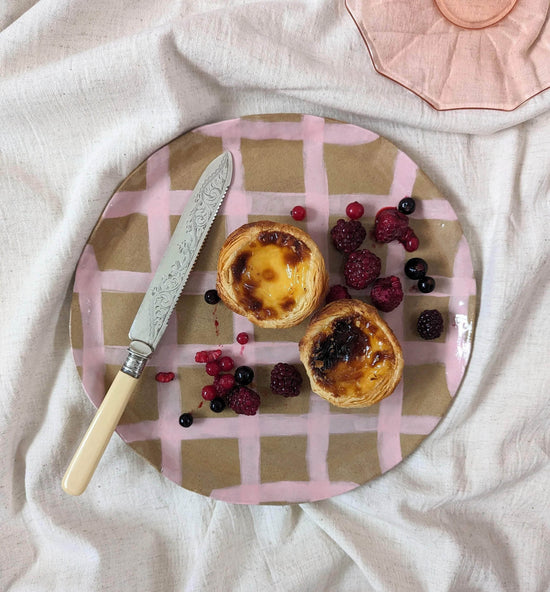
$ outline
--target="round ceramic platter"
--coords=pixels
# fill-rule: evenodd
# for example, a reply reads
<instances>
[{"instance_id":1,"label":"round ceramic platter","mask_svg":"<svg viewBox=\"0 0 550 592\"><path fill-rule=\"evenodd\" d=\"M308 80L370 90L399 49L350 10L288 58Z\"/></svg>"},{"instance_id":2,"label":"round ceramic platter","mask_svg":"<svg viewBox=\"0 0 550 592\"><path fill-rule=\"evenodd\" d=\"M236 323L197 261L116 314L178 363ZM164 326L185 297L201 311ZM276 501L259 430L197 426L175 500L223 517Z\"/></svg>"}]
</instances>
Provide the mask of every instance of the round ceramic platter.
<instances>
[{"instance_id":1,"label":"round ceramic platter","mask_svg":"<svg viewBox=\"0 0 550 592\"><path fill-rule=\"evenodd\" d=\"M227 149L235 159L232 184L159 346L147 366L140 386L123 415L117 431L124 441L167 477L187 489L223 501L251 504L309 502L345 493L385 473L410 454L437 425L457 393L469 356L474 322L476 290L469 249L453 208L416 164L393 144L372 132L356 126L314 116L288 115L251 116L203 126L184 134L155 152L119 186L103 213L83 251L76 270L70 328L74 357L85 391L95 406L100 404L107 388L126 357L129 327L191 191L208 162ZM292 223L305 229L319 245L330 271L331 284L342 283L343 256L329 243L329 228L345 214L346 204L357 200L365 206L364 225L372 229L375 213L382 207L396 205L406 194L417 198L417 209L409 220L421 243L414 255L425 258L437 284L434 292L423 295L403 272L404 263L410 256L399 243L376 244L368 234L362 248L369 248L382 259L382 275L399 275L406 295L397 309L384 315L402 345L405 361L404 378L391 396L372 407L355 410L338 409L312 393L299 358L298 345L308 321L290 329L260 329L221 304L208 305L202 295L215 286L217 254L227 235L244 223L265 219ZM240 416L228 409L216 415L201 398L201 388L212 380L194 359L196 351L219 349L238 364L251 366L255 372L253 387L261 394L261 406L257 416ZM305 377L301 394L293 399L271 394L268 375L276 362L295 364ZM429 308L438 308L445 317L445 334L433 341L424 341L415 333L417 314ZM294 205L303 205L308 213L302 222L294 222L289 214ZM183 429L177 420L182 412L193 412L194 424ZM154 379L157 372L175 372L175 380L163 384ZM245 331L251 336L247 345L238 345L236 335ZM368 292L351 290L352 296L368 301Z\"/></svg>"},{"instance_id":2,"label":"round ceramic platter","mask_svg":"<svg viewBox=\"0 0 550 592\"><path fill-rule=\"evenodd\" d=\"M461 0L385 0L346 0L346 6L365 42L376 70L419 96L437 110L480 108L510 111L550 87L550 3L546 0L485 0L481 2L465 2Z\"/></svg>"}]
</instances>

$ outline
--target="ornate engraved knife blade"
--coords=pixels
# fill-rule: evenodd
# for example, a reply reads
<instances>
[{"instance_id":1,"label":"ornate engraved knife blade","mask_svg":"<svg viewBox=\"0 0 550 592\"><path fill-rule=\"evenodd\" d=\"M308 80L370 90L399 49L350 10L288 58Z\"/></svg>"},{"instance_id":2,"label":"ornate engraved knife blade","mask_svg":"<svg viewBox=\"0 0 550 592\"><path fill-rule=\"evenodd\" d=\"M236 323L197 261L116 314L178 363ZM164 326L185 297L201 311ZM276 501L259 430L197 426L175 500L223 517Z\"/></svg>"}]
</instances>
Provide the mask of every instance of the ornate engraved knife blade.
<instances>
[{"instance_id":1,"label":"ornate engraved knife blade","mask_svg":"<svg viewBox=\"0 0 550 592\"><path fill-rule=\"evenodd\" d=\"M135 390L147 361L156 348L166 328L172 313L210 228L222 203L232 178L233 160L230 152L225 152L210 163L201 176L186 205L166 250L157 268L129 331L130 343L126 360L114 380L72 459L62 481L63 490L72 495L80 495L86 488L132 394Z\"/></svg>"}]
</instances>

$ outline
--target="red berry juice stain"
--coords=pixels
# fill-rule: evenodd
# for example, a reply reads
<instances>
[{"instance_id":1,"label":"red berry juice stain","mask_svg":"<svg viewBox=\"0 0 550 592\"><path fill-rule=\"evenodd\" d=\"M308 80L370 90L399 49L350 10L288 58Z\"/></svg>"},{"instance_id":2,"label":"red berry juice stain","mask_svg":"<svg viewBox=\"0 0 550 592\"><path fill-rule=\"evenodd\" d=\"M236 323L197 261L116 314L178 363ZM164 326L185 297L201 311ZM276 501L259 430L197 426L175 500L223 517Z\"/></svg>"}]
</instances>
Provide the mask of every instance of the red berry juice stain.
<instances>
[{"instance_id":1,"label":"red berry juice stain","mask_svg":"<svg viewBox=\"0 0 550 592\"><path fill-rule=\"evenodd\" d=\"M212 314L214 319L214 323L215 333L218 338L220 334L219 326L219 322L217 318L217 305L215 305Z\"/></svg>"},{"instance_id":2,"label":"red berry juice stain","mask_svg":"<svg viewBox=\"0 0 550 592\"><path fill-rule=\"evenodd\" d=\"M198 410L199 409L203 406L204 401L201 401L198 406Z\"/></svg>"}]
</instances>

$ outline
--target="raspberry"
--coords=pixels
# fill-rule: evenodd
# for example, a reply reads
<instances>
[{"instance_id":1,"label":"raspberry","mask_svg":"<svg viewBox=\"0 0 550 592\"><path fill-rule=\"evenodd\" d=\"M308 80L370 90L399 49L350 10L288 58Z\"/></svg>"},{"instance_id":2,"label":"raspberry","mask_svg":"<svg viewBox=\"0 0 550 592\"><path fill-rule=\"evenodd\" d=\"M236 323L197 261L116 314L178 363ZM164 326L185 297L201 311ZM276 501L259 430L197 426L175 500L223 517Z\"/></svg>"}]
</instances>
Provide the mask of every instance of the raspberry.
<instances>
[{"instance_id":1,"label":"raspberry","mask_svg":"<svg viewBox=\"0 0 550 592\"><path fill-rule=\"evenodd\" d=\"M221 356L223 350L217 349L219 350L206 350L200 351L195 354L195 362L200 363L205 363L216 360Z\"/></svg>"},{"instance_id":2,"label":"raspberry","mask_svg":"<svg viewBox=\"0 0 550 592\"><path fill-rule=\"evenodd\" d=\"M270 387L273 393L281 395L285 397L294 397L300 394L300 389L302 382L302 376L294 366L284 363L278 363L272 368L270 379Z\"/></svg>"},{"instance_id":3,"label":"raspberry","mask_svg":"<svg viewBox=\"0 0 550 592\"><path fill-rule=\"evenodd\" d=\"M351 220L347 221L343 219L339 219L334 227L331 229L330 234L333 244L338 251L345 253L349 253L358 248L366 237L366 231L363 225L357 220Z\"/></svg>"},{"instance_id":4,"label":"raspberry","mask_svg":"<svg viewBox=\"0 0 550 592\"><path fill-rule=\"evenodd\" d=\"M432 309L428 310L424 310L419 316L417 323L417 331L422 338L426 340L430 340L438 338L443 333L444 323L443 318L440 312L436 309Z\"/></svg>"},{"instance_id":5,"label":"raspberry","mask_svg":"<svg viewBox=\"0 0 550 592\"><path fill-rule=\"evenodd\" d=\"M384 312L389 312L397 307L401 302L403 298L403 292L401 283L399 278L395 276L391 276L377 279L372 286L370 295L373 305L378 309Z\"/></svg>"},{"instance_id":6,"label":"raspberry","mask_svg":"<svg viewBox=\"0 0 550 592\"><path fill-rule=\"evenodd\" d=\"M171 381L175 379L175 374L172 372L158 372L155 377L155 380L162 383L166 383Z\"/></svg>"},{"instance_id":7,"label":"raspberry","mask_svg":"<svg viewBox=\"0 0 550 592\"><path fill-rule=\"evenodd\" d=\"M407 216L401 213L394 207L387 207L380 210L377 214L375 219L374 236L376 241L384 243L390 242L394 240L399 240L404 237L408 229L408 220Z\"/></svg>"},{"instance_id":8,"label":"raspberry","mask_svg":"<svg viewBox=\"0 0 550 592\"><path fill-rule=\"evenodd\" d=\"M231 374L219 374L214 378L213 385L215 389L218 396L223 396L227 394L235 384L235 377Z\"/></svg>"},{"instance_id":9,"label":"raspberry","mask_svg":"<svg viewBox=\"0 0 550 592\"><path fill-rule=\"evenodd\" d=\"M327 304L333 301L343 299L347 299L351 298L351 297L346 287L342 285L332 285L329 290L326 297L326 304Z\"/></svg>"},{"instance_id":10,"label":"raspberry","mask_svg":"<svg viewBox=\"0 0 550 592\"><path fill-rule=\"evenodd\" d=\"M363 289L375 279L377 278L381 270L381 262L378 256L366 249L355 251L350 253L347 258L344 267L344 271L345 281L348 286L355 289Z\"/></svg>"},{"instance_id":11,"label":"raspberry","mask_svg":"<svg viewBox=\"0 0 550 592\"><path fill-rule=\"evenodd\" d=\"M230 391L226 398L227 405L237 414L250 415L255 415L260 405L260 396L254 391L245 386L237 386Z\"/></svg>"}]
</instances>

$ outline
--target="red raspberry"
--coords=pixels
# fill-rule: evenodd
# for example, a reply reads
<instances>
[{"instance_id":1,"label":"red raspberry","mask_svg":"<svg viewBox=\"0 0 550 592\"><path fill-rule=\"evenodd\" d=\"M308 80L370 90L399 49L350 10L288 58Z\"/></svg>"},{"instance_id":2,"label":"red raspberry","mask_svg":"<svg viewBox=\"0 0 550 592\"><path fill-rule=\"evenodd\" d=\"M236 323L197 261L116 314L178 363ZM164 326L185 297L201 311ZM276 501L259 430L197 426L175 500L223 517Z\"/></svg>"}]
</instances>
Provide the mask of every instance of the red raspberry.
<instances>
[{"instance_id":1,"label":"red raspberry","mask_svg":"<svg viewBox=\"0 0 550 592\"><path fill-rule=\"evenodd\" d=\"M391 276L377 279L372 286L370 295L373 305L378 309L385 312L389 312L397 307L401 302L403 298L403 292L401 283L399 278L395 276Z\"/></svg>"},{"instance_id":2,"label":"red raspberry","mask_svg":"<svg viewBox=\"0 0 550 592\"><path fill-rule=\"evenodd\" d=\"M379 258L367 249L351 252L347 258L344 267L344 275L347 286L356 289L363 289L375 279L377 278L381 270L381 262Z\"/></svg>"},{"instance_id":3,"label":"red raspberry","mask_svg":"<svg viewBox=\"0 0 550 592\"><path fill-rule=\"evenodd\" d=\"M400 240L404 236L408 229L408 217L400 212L394 207L387 207L380 210L376 215L374 231L375 240L379 242L386 243L396 240Z\"/></svg>"},{"instance_id":4,"label":"red raspberry","mask_svg":"<svg viewBox=\"0 0 550 592\"><path fill-rule=\"evenodd\" d=\"M218 374L214 379L213 385L216 390L217 396L223 396L227 394L235 384L235 377L231 374Z\"/></svg>"},{"instance_id":5,"label":"red raspberry","mask_svg":"<svg viewBox=\"0 0 550 592\"><path fill-rule=\"evenodd\" d=\"M339 219L334 227L331 229L330 234L333 244L338 251L345 253L349 253L358 248L366 237L366 231L363 225L357 220L351 220L347 221L343 219Z\"/></svg>"},{"instance_id":6,"label":"red raspberry","mask_svg":"<svg viewBox=\"0 0 550 592\"><path fill-rule=\"evenodd\" d=\"M281 395L285 397L294 397L300 394L300 388L303 380L301 375L295 367L289 364L283 363L277 363L272 369L270 377L270 387L273 393Z\"/></svg>"},{"instance_id":7,"label":"red raspberry","mask_svg":"<svg viewBox=\"0 0 550 592\"><path fill-rule=\"evenodd\" d=\"M162 383L166 383L171 381L175 379L175 374L172 372L158 372L155 377L155 380Z\"/></svg>"},{"instance_id":8,"label":"red raspberry","mask_svg":"<svg viewBox=\"0 0 550 592\"><path fill-rule=\"evenodd\" d=\"M195 362L200 363L205 363L216 360L221 356L223 350L217 349L219 350L206 350L200 351L195 354Z\"/></svg>"},{"instance_id":9,"label":"red raspberry","mask_svg":"<svg viewBox=\"0 0 550 592\"><path fill-rule=\"evenodd\" d=\"M350 299L351 297L346 287L342 285L332 285L329 290L326 297L326 304L336 300L345 299Z\"/></svg>"},{"instance_id":10,"label":"red raspberry","mask_svg":"<svg viewBox=\"0 0 550 592\"><path fill-rule=\"evenodd\" d=\"M260 404L260 396L254 391L245 386L239 386L232 389L226 397L227 404L236 414L251 415L249 416L255 415L259 408Z\"/></svg>"}]
</instances>

